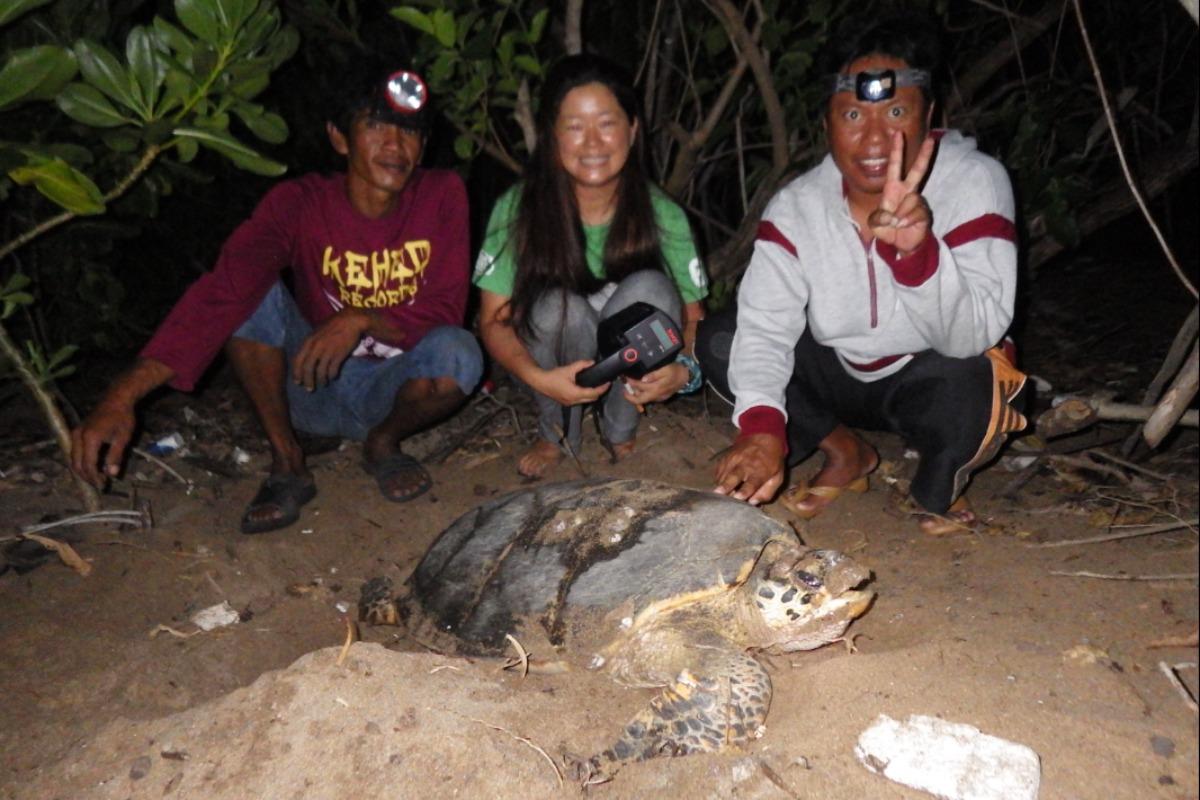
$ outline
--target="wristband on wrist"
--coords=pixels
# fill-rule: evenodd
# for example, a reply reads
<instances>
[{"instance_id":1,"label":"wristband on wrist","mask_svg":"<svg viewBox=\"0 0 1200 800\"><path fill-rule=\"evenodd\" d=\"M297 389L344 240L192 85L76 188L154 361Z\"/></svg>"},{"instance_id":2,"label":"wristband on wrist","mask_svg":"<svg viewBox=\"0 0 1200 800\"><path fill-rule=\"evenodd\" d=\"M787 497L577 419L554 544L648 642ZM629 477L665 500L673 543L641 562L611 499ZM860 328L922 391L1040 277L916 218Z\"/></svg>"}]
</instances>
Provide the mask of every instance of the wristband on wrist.
<instances>
[{"instance_id":1,"label":"wristband on wrist","mask_svg":"<svg viewBox=\"0 0 1200 800\"><path fill-rule=\"evenodd\" d=\"M703 377L700 366L695 358L681 352L676 358L676 362L682 364L688 370L689 378L688 382L675 393L677 394L691 394L699 390L703 383Z\"/></svg>"}]
</instances>

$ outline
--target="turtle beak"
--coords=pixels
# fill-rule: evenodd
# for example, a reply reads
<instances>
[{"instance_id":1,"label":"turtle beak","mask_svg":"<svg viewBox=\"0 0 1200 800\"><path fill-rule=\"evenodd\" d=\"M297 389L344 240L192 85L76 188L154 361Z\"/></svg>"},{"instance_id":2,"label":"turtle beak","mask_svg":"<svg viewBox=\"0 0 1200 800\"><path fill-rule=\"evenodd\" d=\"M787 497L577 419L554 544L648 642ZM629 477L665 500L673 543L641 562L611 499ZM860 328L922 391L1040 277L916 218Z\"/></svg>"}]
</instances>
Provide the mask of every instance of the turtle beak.
<instances>
[{"instance_id":1,"label":"turtle beak","mask_svg":"<svg viewBox=\"0 0 1200 800\"><path fill-rule=\"evenodd\" d=\"M840 599L845 600L849 613L849 619L854 619L862 615L870 606L875 596L874 592L853 590L844 592L840 595Z\"/></svg>"}]
</instances>

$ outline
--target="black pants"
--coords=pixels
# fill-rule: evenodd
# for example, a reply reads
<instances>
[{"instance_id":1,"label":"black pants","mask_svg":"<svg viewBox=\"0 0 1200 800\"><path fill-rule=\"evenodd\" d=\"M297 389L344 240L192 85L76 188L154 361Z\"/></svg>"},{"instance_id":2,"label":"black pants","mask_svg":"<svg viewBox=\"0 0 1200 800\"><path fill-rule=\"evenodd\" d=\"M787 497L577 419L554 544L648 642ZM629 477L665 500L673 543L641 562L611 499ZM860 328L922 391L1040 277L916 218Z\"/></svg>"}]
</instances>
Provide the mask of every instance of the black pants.
<instances>
[{"instance_id":1,"label":"black pants","mask_svg":"<svg viewBox=\"0 0 1200 800\"><path fill-rule=\"evenodd\" d=\"M794 373L786 389L788 463L792 466L808 457L838 425L897 433L920 454L920 462L911 486L911 495L925 510L943 514L963 489L970 470L993 431L994 380L992 362L988 357L952 358L930 351L919 352L900 372L874 382L860 382L845 371L832 348L821 346L807 330L796 345ZM700 324L695 350L707 380L728 398L733 398L727 380L730 352L736 325L736 307L712 315Z\"/></svg>"}]
</instances>

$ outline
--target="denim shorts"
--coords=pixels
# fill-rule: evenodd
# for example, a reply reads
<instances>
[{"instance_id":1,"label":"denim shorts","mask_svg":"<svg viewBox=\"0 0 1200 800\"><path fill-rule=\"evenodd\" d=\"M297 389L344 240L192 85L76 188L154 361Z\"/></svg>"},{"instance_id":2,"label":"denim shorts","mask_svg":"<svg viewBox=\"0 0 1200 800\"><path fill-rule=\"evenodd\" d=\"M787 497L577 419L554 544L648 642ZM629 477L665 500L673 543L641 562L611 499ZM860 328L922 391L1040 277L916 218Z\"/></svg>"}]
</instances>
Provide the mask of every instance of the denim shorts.
<instances>
[{"instance_id":1,"label":"denim shorts","mask_svg":"<svg viewBox=\"0 0 1200 800\"><path fill-rule=\"evenodd\" d=\"M344 361L336 378L328 385L310 391L292 381L292 360L313 329L300 312L292 295L278 282L268 293L258 308L232 336L280 348L286 352L288 377L286 387L291 419L295 429L314 434L361 440L391 412L397 392L408 381L417 378L453 378L464 394L470 394L482 374L482 354L478 343L471 333L458 326L442 326L430 330L413 349L391 358L349 357Z\"/></svg>"}]
</instances>

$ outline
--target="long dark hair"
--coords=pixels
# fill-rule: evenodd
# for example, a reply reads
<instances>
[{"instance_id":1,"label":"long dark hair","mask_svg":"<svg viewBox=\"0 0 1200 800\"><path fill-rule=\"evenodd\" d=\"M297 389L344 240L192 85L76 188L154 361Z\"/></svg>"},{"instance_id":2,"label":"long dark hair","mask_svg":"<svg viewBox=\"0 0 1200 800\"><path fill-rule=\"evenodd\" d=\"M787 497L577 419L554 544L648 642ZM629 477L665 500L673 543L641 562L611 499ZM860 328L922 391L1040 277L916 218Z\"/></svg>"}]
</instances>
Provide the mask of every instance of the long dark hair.
<instances>
[{"instance_id":1,"label":"long dark hair","mask_svg":"<svg viewBox=\"0 0 1200 800\"><path fill-rule=\"evenodd\" d=\"M598 290L608 281L618 281L637 270L662 268L658 229L643 161L644 125L638 96L627 73L617 65L599 56L582 54L565 57L550 72L542 90L536 119L537 142L526 169L511 240L517 272L509 305L512 321L522 333L531 336L530 311L535 301L547 290L560 289L587 295ZM572 89L592 83L602 84L612 92L631 124L639 122L629 155L619 177L615 207L603 255L605 278L595 278L587 268L585 236L570 176L561 168L554 128L563 100Z\"/></svg>"}]
</instances>

